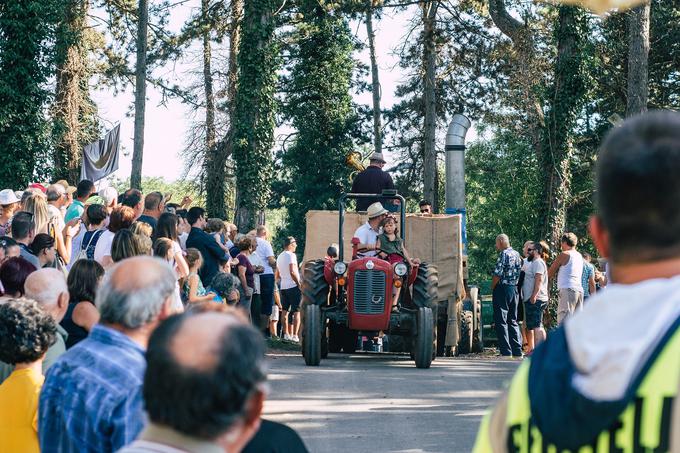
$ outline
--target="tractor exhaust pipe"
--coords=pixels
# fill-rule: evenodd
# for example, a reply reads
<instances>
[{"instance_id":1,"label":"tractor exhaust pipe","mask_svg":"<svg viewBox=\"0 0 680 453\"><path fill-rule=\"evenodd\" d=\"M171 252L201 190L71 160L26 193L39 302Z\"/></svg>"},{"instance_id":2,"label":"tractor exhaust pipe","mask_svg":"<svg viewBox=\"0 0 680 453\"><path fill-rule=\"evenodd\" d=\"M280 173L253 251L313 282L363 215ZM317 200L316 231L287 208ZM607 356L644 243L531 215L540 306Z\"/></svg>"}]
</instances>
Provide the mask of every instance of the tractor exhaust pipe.
<instances>
[{"instance_id":1,"label":"tractor exhaust pipe","mask_svg":"<svg viewBox=\"0 0 680 453\"><path fill-rule=\"evenodd\" d=\"M465 186L465 138L469 128L471 127L471 122L466 116L456 113L449 124L446 139L445 151L446 155L446 185L445 189L446 209L447 214L462 214L462 239L465 255L467 252Z\"/></svg>"}]
</instances>

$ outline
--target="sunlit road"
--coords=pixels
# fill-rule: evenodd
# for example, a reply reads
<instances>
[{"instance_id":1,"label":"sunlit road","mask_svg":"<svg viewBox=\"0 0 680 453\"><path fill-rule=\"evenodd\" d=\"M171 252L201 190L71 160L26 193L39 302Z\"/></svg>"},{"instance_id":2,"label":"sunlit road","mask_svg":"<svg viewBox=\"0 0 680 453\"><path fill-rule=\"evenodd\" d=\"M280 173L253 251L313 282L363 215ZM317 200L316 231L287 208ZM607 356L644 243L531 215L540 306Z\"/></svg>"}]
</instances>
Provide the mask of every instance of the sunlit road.
<instances>
[{"instance_id":1,"label":"sunlit road","mask_svg":"<svg viewBox=\"0 0 680 453\"><path fill-rule=\"evenodd\" d=\"M416 369L407 355L371 354L344 355L332 354L317 367L306 367L300 355L287 354L283 355L273 354L270 358L270 395L265 407L265 417L288 424L297 429L311 452L469 452L473 445L477 428L485 409L493 403L500 390L505 387L520 362L478 358L438 358L428 370Z\"/></svg>"}]
</instances>

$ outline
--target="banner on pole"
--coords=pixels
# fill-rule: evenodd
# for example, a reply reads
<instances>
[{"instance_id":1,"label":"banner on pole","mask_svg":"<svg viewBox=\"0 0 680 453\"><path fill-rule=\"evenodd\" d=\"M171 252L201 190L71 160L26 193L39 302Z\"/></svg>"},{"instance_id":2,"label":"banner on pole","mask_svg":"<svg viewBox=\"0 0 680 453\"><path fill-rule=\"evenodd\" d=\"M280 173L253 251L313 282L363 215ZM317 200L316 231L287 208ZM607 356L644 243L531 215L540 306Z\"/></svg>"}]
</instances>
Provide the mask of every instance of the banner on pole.
<instances>
[{"instance_id":1,"label":"banner on pole","mask_svg":"<svg viewBox=\"0 0 680 453\"><path fill-rule=\"evenodd\" d=\"M118 169L119 159L120 135L120 123L104 135L104 138L85 146L83 150L83 154L80 178L81 180L86 179L95 182L104 178Z\"/></svg>"}]
</instances>

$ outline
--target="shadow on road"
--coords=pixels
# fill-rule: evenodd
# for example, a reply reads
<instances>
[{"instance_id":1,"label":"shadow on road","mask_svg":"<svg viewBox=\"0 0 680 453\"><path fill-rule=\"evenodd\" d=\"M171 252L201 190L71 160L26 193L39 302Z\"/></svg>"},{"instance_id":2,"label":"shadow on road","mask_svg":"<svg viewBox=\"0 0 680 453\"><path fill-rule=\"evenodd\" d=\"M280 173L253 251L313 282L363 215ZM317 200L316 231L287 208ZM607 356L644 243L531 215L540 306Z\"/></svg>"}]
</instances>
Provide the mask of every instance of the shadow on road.
<instances>
[{"instance_id":1,"label":"shadow on road","mask_svg":"<svg viewBox=\"0 0 680 453\"><path fill-rule=\"evenodd\" d=\"M416 369L408 355L366 353L353 355L332 354L317 367L306 367L301 356L283 355L270 355L270 384L272 390L265 408L265 417L290 424L298 430L311 451L326 452L340 451L367 452L466 452L471 450L481 417L507 383L519 363L485 359L477 360L449 358L437 358L429 370Z\"/></svg>"}]
</instances>

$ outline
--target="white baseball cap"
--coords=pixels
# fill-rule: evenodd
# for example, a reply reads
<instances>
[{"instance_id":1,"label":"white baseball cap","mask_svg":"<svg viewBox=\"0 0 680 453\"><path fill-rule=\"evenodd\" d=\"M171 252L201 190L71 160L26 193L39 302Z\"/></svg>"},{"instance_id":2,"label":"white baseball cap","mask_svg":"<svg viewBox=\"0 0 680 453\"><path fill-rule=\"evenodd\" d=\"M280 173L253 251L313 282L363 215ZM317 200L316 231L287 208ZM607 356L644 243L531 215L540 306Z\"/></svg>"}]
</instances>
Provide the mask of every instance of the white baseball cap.
<instances>
[{"instance_id":1,"label":"white baseball cap","mask_svg":"<svg viewBox=\"0 0 680 453\"><path fill-rule=\"evenodd\" d=\"M118 193L115 188L109 186L109 187L104 188L99 191L99 195L104 201L106 207L111 206L114 201L117 201L118 197Z\"/></svg>"},{"instance_id":2,"label":"white baseball cap","mask_svg":"<svg viewBox=\"0 0 680 453\"><path fill-rule=\"evenodd\" d=\"M21 201L11 189L5 189L1 191L0 192L0 205L8 205L19 202Z\"/></svg>"}]
</instances>

